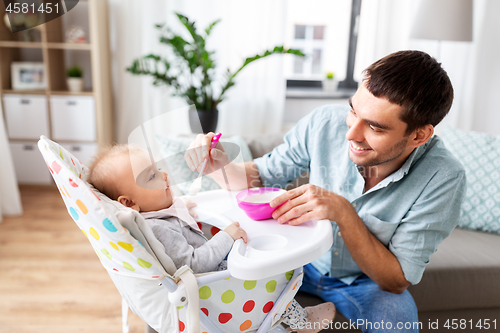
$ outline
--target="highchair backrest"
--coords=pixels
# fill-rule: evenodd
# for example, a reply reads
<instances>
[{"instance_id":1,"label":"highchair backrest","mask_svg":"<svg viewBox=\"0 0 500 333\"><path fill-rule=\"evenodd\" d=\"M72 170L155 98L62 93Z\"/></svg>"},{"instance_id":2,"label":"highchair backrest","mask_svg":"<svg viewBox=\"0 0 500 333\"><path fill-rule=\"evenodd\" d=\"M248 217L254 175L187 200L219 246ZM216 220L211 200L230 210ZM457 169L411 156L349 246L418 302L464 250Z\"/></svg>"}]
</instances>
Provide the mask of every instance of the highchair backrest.
<instances>
[{"instance_id":1,"label":"highchair backrest","mask_svg":"<svg viewBox=\"0 0 500 333\"><path fill-rule=\"evenodd\" d=\"M153 328L157 329L176 326L176 316L174 312L174 307L170 306L167 290L159 285L158 280L173 276L177 269L170 258L165 254L163 246L156 239L140 214L120 205L99 192L93 190L86 180L88 169L74 156L58 144L41 135L38 145L39 149L60 192L70 215L88 239L121 295L131 309Z\"/></svg>"},{"instance_id":2,"label":"highchair backrest","mask_svg":"<svg viewBox=\"0 0 500 333\"><path fill-rule=\"evenodd\" d=\"M144 244L134 238L126 228L122 226L116 215L111 213L113 208L94 193L85 179L88 169L63 147L41 135L38 145L41 152L64 201L70 215L86 236L100 259L103 266L109 271L122 275L152 280L162 279L168 274L166 270L156 259L152 251L148 252L144 246L150 247L149 243ZM169 270L176 269L174 268L166 268Z\"/></svg>"}]
</instances>

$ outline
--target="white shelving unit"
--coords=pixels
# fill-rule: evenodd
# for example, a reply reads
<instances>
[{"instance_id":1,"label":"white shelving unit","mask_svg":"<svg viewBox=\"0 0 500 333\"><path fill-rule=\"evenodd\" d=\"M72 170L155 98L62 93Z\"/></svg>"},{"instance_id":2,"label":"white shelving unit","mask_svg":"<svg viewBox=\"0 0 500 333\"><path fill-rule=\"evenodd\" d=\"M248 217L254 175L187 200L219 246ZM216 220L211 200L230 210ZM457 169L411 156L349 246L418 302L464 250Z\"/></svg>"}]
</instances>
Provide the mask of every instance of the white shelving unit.
<instances>
[{"instance_id":1,"label":"white shelving unit","mask_svg":"<svg viewBox=\"0 0 500 333\"><path fill-rule=\"evenodd\" d=\"M45 135L68 149L85 164L97 151L99 146L110 144L113 139L112 115L113 111L109 53L107 1L97 0L81 1L65 15L32 29L34 38L30 41L23 41L23 32L13 33L0 21L0 101L19 183L36 184L50 184L51 178L36 145L40 135ZM46 81L46 89L32 91L14 90L12 86L11 71L11 63L24 62L43 62ZM79 93L69 92L66 83L66 68L76 64L83 68L84 76L84 91ZM81 27L87 32L87 43L65 43L65 33L72 25ZM4 17L4 6L1 6L0 15Z\"/></svg>"}]
</instances>

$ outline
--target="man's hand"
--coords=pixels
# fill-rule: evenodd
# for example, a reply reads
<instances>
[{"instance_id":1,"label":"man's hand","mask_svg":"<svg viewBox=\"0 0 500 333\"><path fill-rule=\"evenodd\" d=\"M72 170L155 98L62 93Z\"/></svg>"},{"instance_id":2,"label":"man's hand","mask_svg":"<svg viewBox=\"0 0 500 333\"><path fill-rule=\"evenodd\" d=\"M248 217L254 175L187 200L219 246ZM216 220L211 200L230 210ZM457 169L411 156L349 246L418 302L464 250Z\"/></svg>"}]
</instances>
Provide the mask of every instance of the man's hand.
<instances>
[{"instance_id":1,"label":"man's hand","mask_svg":"<svg viewBox=\"0 0 500 333\"><path fill-rule=\"evenodd\" d=\"M405 279L404 274L398 260L368 229L348 200L341 196L314 185L307 184L292 190L276 198L270 204L274 207L284 203L273 212L273 218L278 218L279 223L288 223L292 225L298 225L310 220L319 220L326 219L336 222L340 230L343 239L352 257L364 273L377 283L382 290L397 293L403 292L410 283Z\"/></svg>"},{"instance_id":2,"label":"man's hand","mask_svg":"<svg viewBox=\"0 0 500 333\"><path fill-rule=\"evenodd\" d=\"M273 218L278 220L279 224L287 223L291 225L298 225L311 220L318 220L327 219L333 221L341 219L345 211L346 207L352 208L349 202L344 198L332 192L311 184L307 184L289 191L276 198L270 204L272 208L284 203L273 212Z\"/></svg>"},{"instance_id":3,"label":"man's hand","mask_svg":"<svg viewBox=\"0 0 500 333\"><path fill-rule=\"evenodd\" d=\"M199 134L193 142L189 146L184 156L186 162L188 166L193 172L197 171L199 172L203 164L206 157L210 154L210 159L204 171L207 174L212 172L229 163L228 155L226 154L222 145L219 141L214 149L210 149L212 139L215 134L211 132L205 135Z\"/></svg>"},{"instance_id":4,"label":"man's hand","mask_svg":"<svg viewBox=\"0 0 500 333\"><path fill-rule=\"evenodd\" d=\"M238 222L234 222L224 229L224 232L228 233L233 239L234 240L238 240L236 239L242 238L245 243L247 242L247 233L241 228L239 223Z\"/></svg>"},{"instance_id":5,"label":"man's hand","mask_svg":"<svg viewBox=\"0 0 500 333\"><path fill-rule=\"evenodd\" d=\"M190 145L184 156L186 162L188 166L193 172L197 170L199 171L206 157L210 153L210 160L203 174L209 174L217 183L222 188L234 190L241 190L250 187L258 187L262 186L258 170L255 164L251 161L240 163L229 162L229 157L225 151L220 141L219 141L214 149L209 150L214 133L209 133L205 135L199 134ZM224 168L226 176L225 178L222 172L222 168ZM230 187L225 183L227 177Z\"/></svg>"}]
</instances>

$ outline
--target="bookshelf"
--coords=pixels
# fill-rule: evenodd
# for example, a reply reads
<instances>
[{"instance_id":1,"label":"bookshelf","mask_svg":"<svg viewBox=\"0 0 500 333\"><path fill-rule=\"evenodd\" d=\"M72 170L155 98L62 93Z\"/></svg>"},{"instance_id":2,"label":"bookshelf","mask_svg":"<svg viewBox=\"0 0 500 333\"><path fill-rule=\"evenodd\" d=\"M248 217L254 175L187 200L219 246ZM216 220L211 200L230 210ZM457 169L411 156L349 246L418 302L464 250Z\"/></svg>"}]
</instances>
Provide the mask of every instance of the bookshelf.
<instances>
[{"instance_id":1,"label":"bookshelf","mask_svg":"<svg viewBox=\"0 0 500 333\"><path fill-rule=\"evenodd\" d=\"M59 143L68 149L85 164L99 147L113 142L113 113L108 31L108 14L107 1L97 0L81 1L65 15L31 29L29 33L13 33L1 20L0 25L0 101L19 183L38 184L51 183L51 178L36 145L38 138L42 134ZM12 85L11 66L13 62L30 62L43 63L45 82L45 88L37 90L15 90ZM84 87L83 92L69 92L66 82L66 69L74 65L78 65L83 69ZM81 27L86 33L86 43L66 43L66 31L73 26ZM1 19L5 17L5 8L2 3L0 7ZM41 169L33 172L35 165Z\"/></svg>"}]
</instances>

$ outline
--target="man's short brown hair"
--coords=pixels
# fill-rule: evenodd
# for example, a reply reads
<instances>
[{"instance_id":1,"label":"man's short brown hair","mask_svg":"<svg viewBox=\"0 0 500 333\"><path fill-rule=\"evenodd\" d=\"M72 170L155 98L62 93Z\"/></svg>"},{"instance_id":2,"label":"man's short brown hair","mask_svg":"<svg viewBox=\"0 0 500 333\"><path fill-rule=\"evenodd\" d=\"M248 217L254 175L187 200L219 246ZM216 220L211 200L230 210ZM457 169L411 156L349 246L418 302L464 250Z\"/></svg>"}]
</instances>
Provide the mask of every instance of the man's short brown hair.
<instances>
[{"instance_id":1,"label":"man's short brown hair","mask_svg":"<svg viewBox=\"0 0 500 333\"><path fill-rule=\"evenodd\" d=\"M367 89L376 97L388 99L392 103L397 104L403 107L403 111L399 116L401 120L407 124L406 135L410 134L414 130L429 124L436 126L446 115L450 110L453 100L453 88L450 80L446 72L436 60L426 53L419 51L397 51L375 62L363 71L365 75L364 80Z\"/></svg>"}]
</instances>

